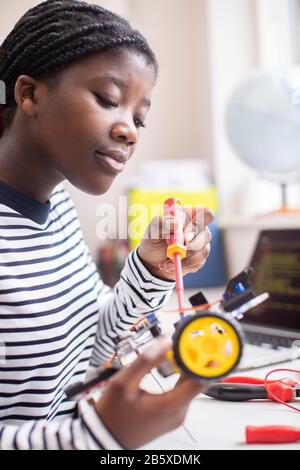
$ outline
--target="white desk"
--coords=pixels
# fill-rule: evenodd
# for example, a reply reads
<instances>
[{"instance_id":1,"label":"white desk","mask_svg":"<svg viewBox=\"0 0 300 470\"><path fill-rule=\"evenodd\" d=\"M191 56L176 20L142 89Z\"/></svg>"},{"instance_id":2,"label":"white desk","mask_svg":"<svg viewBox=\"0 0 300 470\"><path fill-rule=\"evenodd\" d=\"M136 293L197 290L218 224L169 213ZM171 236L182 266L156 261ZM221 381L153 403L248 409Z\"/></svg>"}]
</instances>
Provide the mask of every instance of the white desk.
<instances>
[{"instance_id":1,"label":"white desk","mask_svg":"<svg viewBox=\"0 0 300 470\"><path fill-rule=\"evenodd\" d=\"M241 450L262 449L291 449L300 450L300 442L291 444L249 445L245 444L245 429L246 425L260 426L265 425L283 425L300 427L300 414L277 403L269 401L228 402L216 400L200 394L191 404L184 424L199 444L194 444L182 426L176 430L142 447L148 449L156 450L160 449L169 450L188 449L192 450L231 449ZM245 375L264 377L267 369L258 369L244 374ZM280 366L300 369L300 361L282 364Z\"/></svg>"},{"instance_id":2,"label":"white desk","mask_svg":"<svg viewBox=\"0 0 300 470\"><path fill-rule=\"evenodd\" d=\"M245 429L246 425L260 426L265 425L284 425L300 427L300 414L280 404L270 401L226 402L213 399L200 394L191 404L186 418L185 425L198 442L197 445L192 441L182 427L146 445L142 449L165 450L188 449L192 450L227 449L234 449L238 450L247 449L300 449L300 442L291 444L249 445L245 444ZM264 377L271 367L267 367L236 374ZM277 365L271 368L283 367L300 370L300 360ZM160 379L163 386L167 389L173 379ZM216 291L210 291L206 289L205 293L211 301ZM177 298L173 297L168 308L174 307ZM187 292L186 297L193 295ZM157 390L157 386L153 385L153 389ZM155 381L150 377L146 380ZM300 398L298 402L300 408Z\"/></svg>"}]
</instances>

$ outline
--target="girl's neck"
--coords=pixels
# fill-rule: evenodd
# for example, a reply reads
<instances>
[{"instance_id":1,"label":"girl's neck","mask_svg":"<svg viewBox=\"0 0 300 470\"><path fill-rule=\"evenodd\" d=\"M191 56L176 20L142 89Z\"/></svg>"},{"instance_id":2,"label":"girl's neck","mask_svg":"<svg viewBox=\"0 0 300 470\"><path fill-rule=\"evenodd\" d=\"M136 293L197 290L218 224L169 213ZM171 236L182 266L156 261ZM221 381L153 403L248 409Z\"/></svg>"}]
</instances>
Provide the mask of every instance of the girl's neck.
<instances>
[{"instance_id":1,"label":"girl's neck","mask_svg":"<svg viewBox=\"0 0 300 470\"><path fill-rule=\"evenodd\" d=\"M44 158L28 141L28 139L23 139L19 137L12 137L7 131L0 140L0 180L10 185L18 191L23 193L39 201L44 203L48 201L49 197L53 190L63 179L61 176L51 170L50 165L48 168Z\"/></svg>"}]
</instances>

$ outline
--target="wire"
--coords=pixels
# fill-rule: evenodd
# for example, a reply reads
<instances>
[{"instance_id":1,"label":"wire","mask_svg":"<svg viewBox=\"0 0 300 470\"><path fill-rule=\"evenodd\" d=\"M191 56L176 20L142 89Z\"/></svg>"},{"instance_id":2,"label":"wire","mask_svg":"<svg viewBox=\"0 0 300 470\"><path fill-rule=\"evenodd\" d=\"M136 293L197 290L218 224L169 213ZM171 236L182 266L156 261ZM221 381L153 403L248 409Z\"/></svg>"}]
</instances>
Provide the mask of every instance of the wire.
<instances>
[{"instance_id":1,"label":"wire","mask_svg":"<svg viewBox=\"0 0 300 470\"><path fill-rule=\"evenodd\" d=\"M214 305L221 302L221 300L220 299L216 299L210 303L198 305L191 307L186 307L181 309L167 310L161 310L160 309L159 314L172 313L178 313L190 311L195 311L195 310L199 311L203 310L208 309ZM145 315L143 315L137 319L126 331L132 331L137 326L145 320ZM117 355L115 352L102 366L102 368L108 368L112 367L113 362Z\"/></svg>"},{"instance_id":2,"label":"wire","mask_svg":"<svg viewBox=\"0 0 300 470\"><path fill-rule=\"evenodd\" d=\"M268 377L272 374L276 372L287 372L300 373L300 370L288 369L283 368L281 369L276 369L269 371L265 377L264 381L264 385L269 395L271 395L273 399L277 402L286 406L295 411L300 412L300 408L296 407L285 402L279 398L271 391L269 386L271 382L272 381L268 381ZM285 379L282 379L277 382L285 383L282 381Z\"/></svg>"},{"instance_id":3,"label":"wire","mask_svg":"<svg viewBox=\"0 0 300 470\"><path fill-rule=\"evenodd\" d=\"M111 368L115 359L117 355L117 354L115 351L110 358L104 363L103 363L101 367L106 369L107 368Z\"/></svg>"},{"instance_id":4,"label":"wire","mask_svg":"<svg viewBox=\"0 0 300 470\"><path fill-rule=\"evenodd\" d=\"M216 304L221 302L221 300L220 299L216 299L210 303L198 305L191 307L186 307L180 310L179 309L169 310L161 310L160 313L180 313L183 309L184 313L185 311L204 310L209 308Z\"/></svg>"},{"instance_id":5,"label":"wire","mask_svg":"<svg viewBox=\"0 0 300 470\"><path fill-rule=\"evenodd\" d=\"M180 425L182 426L188 435L191 440L196 444L198 444L198 441L196 439L189 430L186 426L185 424ZM159 381L155 376L151 370L150 374L155 381L158 385L162 393L166 393L164 389Z\"/></svg>"},{"instance_id":6,"label":"wire","mask_svg":"<svg viewBox=\"0 0 300 470\"><path fill-rule=\"evenodd\" d=\"M144 315L140 317L128 328L128 331L131 331L146 318L145 317Z\"/></svg>"}]
</instances>

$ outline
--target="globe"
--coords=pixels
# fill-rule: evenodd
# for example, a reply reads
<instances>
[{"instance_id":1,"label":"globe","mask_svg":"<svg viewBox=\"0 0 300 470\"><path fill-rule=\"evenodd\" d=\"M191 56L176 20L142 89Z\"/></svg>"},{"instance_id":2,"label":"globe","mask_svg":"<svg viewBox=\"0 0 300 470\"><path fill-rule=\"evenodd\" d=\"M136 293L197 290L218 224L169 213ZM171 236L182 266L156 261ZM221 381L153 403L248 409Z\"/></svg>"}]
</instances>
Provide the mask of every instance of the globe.
<instances>
[{"instance_id":1,"label":"globe","mask_svg":"<svg viewBox=\"0 0 300 470\"><path fill-rule=\"evenodd\" d=\"M295 67L288 69L262 69L253 71L235 90L228 104L226 114L226 129L228 138L239 157L262 176L284 183L299 179L300 175L300 67Z\"/></svg>"}]
</instances>

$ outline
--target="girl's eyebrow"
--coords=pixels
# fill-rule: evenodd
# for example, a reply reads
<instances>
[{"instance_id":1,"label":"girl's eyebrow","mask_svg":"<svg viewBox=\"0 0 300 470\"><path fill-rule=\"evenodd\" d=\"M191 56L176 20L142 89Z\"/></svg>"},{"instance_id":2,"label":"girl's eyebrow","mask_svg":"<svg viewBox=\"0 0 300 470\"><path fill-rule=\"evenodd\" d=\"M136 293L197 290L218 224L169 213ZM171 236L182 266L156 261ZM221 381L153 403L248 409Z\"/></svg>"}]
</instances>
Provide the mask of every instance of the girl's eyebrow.
<instances>
[{"instance_id":1,"label":"girl's eyebrow","mask_svg":"<svg viewBox=\"0 0 300 470\"><path fill-rule=\"evenodd\" d=\"M105 73L103 77L101 77L103 80L108 81L113 83L119 88L122 90L123 90L129 87L128 86L124 81L117 77L111 74L107 73Z\"/></svg>"},{"instance_id":2,"label":"girl's eyebrow","mask_svg":"<svg viewBox=\"0 0 300 470\"><path fill-rule=\"evenodd\" d=\"M128 84L119 78L111 74L107 73L105 73L103 77L100 78L100 80L102 79L103 80L114 83L120 90L125 90L128 88ZM149 108L151 107L151 102L149 99L145 98L143 98L142 102L143 106L145 106Z\"/></svg>"}]
</instances>

